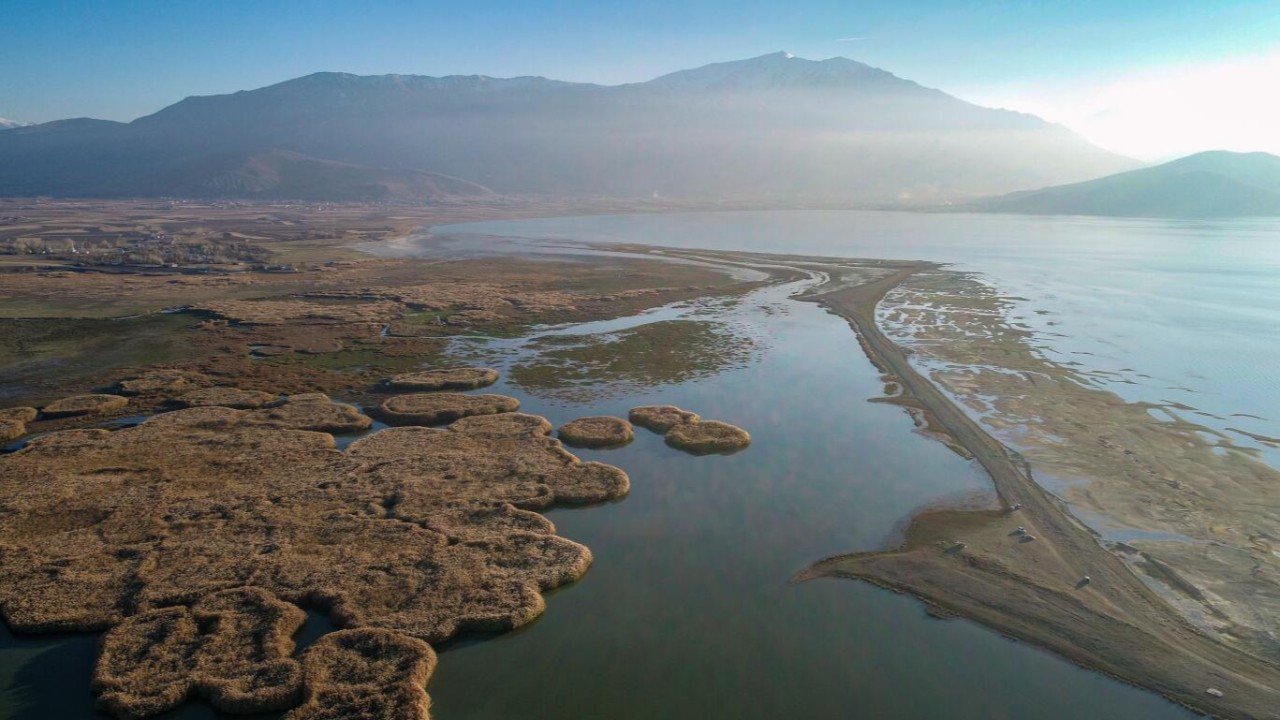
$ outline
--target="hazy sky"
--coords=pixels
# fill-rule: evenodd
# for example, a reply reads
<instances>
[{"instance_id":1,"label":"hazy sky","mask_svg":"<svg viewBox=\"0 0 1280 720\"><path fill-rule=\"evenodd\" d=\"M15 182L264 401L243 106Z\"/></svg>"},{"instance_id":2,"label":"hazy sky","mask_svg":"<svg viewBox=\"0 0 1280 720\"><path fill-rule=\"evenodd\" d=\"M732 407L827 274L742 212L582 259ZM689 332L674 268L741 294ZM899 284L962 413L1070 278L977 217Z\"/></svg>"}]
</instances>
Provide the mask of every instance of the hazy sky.
<instances>
[{"instance_id":1,"label":"hazy sky","mask_svg":"<svg viewBox=\"0 0 1280 720\"><path fill-rule=\"evenodd\" d=\"M322 69L360 73L535 75L608 84L644 80L678 69L786 50L808 58L851 57L975 102L1024 110L1064 123L1100 145L1144 159L1157 159L1209 148L1280 150L1280 1L1206 0L1058 0L982 2L815 0L652 0L622 4L601 0L525 0L449 2L237 0L0 0L0 116L31 123L78 115L130 121L190 95L222 93L258 87Z\"/></svg>"}]
</instances>

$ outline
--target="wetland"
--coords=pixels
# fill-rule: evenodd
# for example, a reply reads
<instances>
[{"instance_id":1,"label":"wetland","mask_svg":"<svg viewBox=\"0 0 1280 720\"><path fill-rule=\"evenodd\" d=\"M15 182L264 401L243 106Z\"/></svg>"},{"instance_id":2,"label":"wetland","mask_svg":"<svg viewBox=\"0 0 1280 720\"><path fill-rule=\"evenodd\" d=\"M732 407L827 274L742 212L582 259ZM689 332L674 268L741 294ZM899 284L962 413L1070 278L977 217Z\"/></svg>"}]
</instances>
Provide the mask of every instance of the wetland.
<instances>
[{"instance_id":1,"label":"wetland","mask_svg":"<svg viewBox=\"0 0 1280 720\"><path fill-rule=\"evenodd\" d=\"M180 525L153 541L112 530L133 549L71 576L111 589L113 573L154 579L95 610L91 591L51 604L70 613L49 627L89 629L224 613L228 635L198 636L199 647L225 647L247 602L259 616L280 602L308 611L274 610L278 685L266 707L323 713L333 669L334 655L404 657L404 674L370 668L386 682L346 681L425 713L444 718L845 716L851 712L888 717L1192 717L1196 714L1112 675L1222 716L1269 716L1275 685L1261 622L1271 608L1202 589L1225 569L1180 556L1150 536L1109 536L1116 528L1175 534L1247 555L1249 534L1233 535L1231 497L1270 469L1267 455L1244 435L1221 437L1146 411L1182 410L1120 394L1087 368L1054 361L1080 345L1072 314L992 275L956 271L926 243L858 242L898 221L845 215L838 234L828 213L804 223L742 214L610 218L441 229L417 238L421 257L362 260L299 279L205 288L179 314L182 351L158 361L124 359L55 377L32 355L40 382L14 382L12 405L43 407L62 397L134 384L128 405L102 415L36 419L0 462L16 479L99 453L94 472L70 467L53 474L146 489L145 473L172 475L185 498L280 496L253 512L289 516L289 503L327 503L333 533L356 532L348 541L310 542L308 523L271 522L308 546L347 547L340 562L316 556L294 565L273 557L231 564L254 576L196 583L171 559L224 546L182 543ZM92 717L93 635L43 637L28 633L0 637L1 715L22 718L55 706L67 717ZM1104 501L1086 489L1113 465L1070 455L1085 440L1071 424L1124 429L1105 450L1129 458L1178 441L1202 473L1231 479L1232 492L1179 496L1216 523L1194 523L1156 501L1137 523L1121 498L1143 492L1113 485ZM489 595L509 620L456 625L413 590L413 561L380 582L321 580L328 565L364 579L369 555L429 557L459 545L458 577L520 579L532 591ZM388 386L387 378L481 366L484 388L475 395L510 399L440 430L432 416L392 430L366 417L408 392ZM480 480L483 473L550 462L503 455L507 446L560 448L549 432L579 419L628 418L644 427L631 441L551 453L578 471L558 481ZM299 490L297 473L264 474L264 487L200 488L190 482L226 457L287 459L320 492ZM82 493L80 510L8 531L7 552L36 552L23 537L68 539L101 522L106 499ZM670 432L725 422L749 433L750 446L733 454L689 455L668 443ZM186 672L182 717L209 717L222 708L214 675ZM443 457L487 458L463 495L425 493L420 479L458 473ZM8 626L28 631L41 619L23 610L38 592L16 591L4 606ZM236 664L183 642L165 655L214 669ZM175 432L199 440L172 460L125 456L150 444L183 447ZM56 295L58 278L40 278L15 303ZM1024 228L934 226L929 232L1007 234ZM1206 633L1194 607L1230 634L1244 651ZM1099 645L1090 633L1115 628L1092 616L1122 623L1122 640ZM789 243L763 247L759 228L786 228ZM43 518L33 507L70 507L31 496L16 516ZM1231 422L1263 438L1278 435L1264 420ZM724 252L730 237L778 254ZM392 637L336 633L340 627L394 629ZM1171 654L1193 658L1155 673L1150 667ZM217 595L250 584L273 596ZM361 541L392 529L423 537ZM320 585L345 600L317 601ZM1152 473L1136 461L1135 488ZM1274 520L1264 513L1248 521L1265 530ZM1036 540L1008 535L1020 523ZM535 537L532 547L499 539ZM165 292L146 290L162 310ZM71 592L54 582L38 593ZM646 415L645 406L682 407Z\"/></svg>"}]
</instances>

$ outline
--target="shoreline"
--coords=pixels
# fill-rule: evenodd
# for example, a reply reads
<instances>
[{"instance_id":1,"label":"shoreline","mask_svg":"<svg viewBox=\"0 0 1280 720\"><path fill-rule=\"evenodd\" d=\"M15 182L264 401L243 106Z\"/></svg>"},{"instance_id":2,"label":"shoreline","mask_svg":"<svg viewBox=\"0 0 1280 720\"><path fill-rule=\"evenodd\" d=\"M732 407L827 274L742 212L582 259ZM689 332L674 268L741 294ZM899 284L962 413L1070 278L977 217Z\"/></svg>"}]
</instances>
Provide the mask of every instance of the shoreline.
<instances>
[{"instance_id":1,"label":"shoreline","mask_svg":"<svg viewBox=\"0 0 1280 720\"><path fill-rule=\"evenodd\" d=\"M991 478L1003 511L926 510L911 519L903 546L894 550L840 555L820 561L795 578L850 577L916 597L932 606L977 621L1007 635L1050 649L1078 664L1152 690L1184 706L1223 717L1280 717L1280 669L1264 660L1214 641L1190 625L1112 554L1050 494L1038 485L1023 464L910 365L905 352L878 329L874 310L885 294L930 263L921 263L868 284L803 297L845 318L859 335L869 360L916 404L979 463ZM1040 540L1031 542L1014 541L1008 530L1020 524ZM1221 698L1206 692L1210 687L1222 692Z\"/></svg>"}]
</instances>

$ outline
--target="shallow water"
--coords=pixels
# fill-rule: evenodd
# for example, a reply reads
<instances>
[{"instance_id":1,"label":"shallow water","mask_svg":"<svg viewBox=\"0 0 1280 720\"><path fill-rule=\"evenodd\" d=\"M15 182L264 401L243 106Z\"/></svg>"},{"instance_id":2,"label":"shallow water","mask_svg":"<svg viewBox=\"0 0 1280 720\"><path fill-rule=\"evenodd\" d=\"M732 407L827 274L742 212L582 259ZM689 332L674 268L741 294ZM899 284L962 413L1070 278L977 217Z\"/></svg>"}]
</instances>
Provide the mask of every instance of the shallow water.
<instances>
[{"instance_id":1,"label":"shallow water","mask_svg":"<svg viewBox=\"0 0 1280 720\"><path fill-rule=\"evenodd\" d=\"M917 601L858 582L830 580L791 584L788 579L824 555L892 545L902 521L921 505L986 492L990 482L980 470L941 445L914 432L910 417L894 406L866 402L884 389L845 321L812 304L789 300L786 287L760 290L740 304L698 303L646 313L646 322L692 316L730 328L750 349L748 361L707 378L667 384L662 373L599 386L595 397L541 392L504 381L486 390L520 397L525 411L548 416L556 425L587 414L618 414L640 404L671 403L747 427L755 442L735 455L695 457L675 451L645 429L626 448L574 452L623 467L633 478L629 497L603 506L550 511L561 535L590 546L596 563L582 581L548 595L547 613L520 631L484 638L466 637L443 648L430 691L437 718L828 718L852 716L906 718L1164 718L1193 716L1168 702L962 620L934 620ZM95 641L91 636L29 641L0 635L0 717L92 717L88 683ZM467 352L506 368L529 358L529 339L464 340ZM573 328L550 329L534 334L617 333L635 322L624 320ZM208 708L194 704L173 717L211 718Z\"/></svg>"},{"instance_id":2,"label":"shallow water","mask_svg":"<svg viewBox=\"0 0 1280 720\"><path fill-rule=\"evenodd\" d=\"M1280 219L1194 221L848 211L768 211L578 217L474 223L433 228L420 244L428 248L440 242L466 247L516 240L643 243L678 247L950 262L957 269L976 272L1006 295L1023 298L1013 315L1035 333L1035 341L1052 360L1079 362L1099 385L1131 401L1184 404L1201 412L1190 417L1231 436L1236 444L1257 449L1274 465L1280 464L1280 450L1231 429L1280 438L1280 339Z\"/></svg>"}]
</instances>

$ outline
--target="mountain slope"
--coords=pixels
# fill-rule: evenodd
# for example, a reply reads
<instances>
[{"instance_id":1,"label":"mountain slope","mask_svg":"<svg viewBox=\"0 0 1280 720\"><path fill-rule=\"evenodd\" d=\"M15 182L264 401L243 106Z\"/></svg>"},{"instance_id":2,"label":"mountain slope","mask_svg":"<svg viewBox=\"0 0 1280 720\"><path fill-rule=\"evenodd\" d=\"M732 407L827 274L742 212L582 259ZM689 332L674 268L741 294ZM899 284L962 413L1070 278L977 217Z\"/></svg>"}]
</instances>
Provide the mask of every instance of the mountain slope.
<instances>
[{"instance_id":1,"label":"mountain slope","mask_svg":"<svg viewBox=\"0 0 1280 720\"><path fill-rule=\"evenodd\" d=\"M444 197L481 197L494 195L488 189L467 181L417 170L374 168L318 159L287 151L272 150L248 155L229 155L209 158L177 168L161 181L174 196L315 200L320 201L392 201L419 202Z\"/></svg>"},{"instance_id":2,"label":"mountain slope","mask_svg":"<svg viewBox=\"0 0 1280 720\"><path fill-rule=\"evenodd\" d=\"M1086 182L1012 194L980 203L979 208L988 211L1027 214L1056 214L1176 218L1280 216L1280 157L1264 153L1239 153L1212 151L1190 156L1157 166L1118 174Z\"/></svg>"},{"instance_id":3,"label":"mountain slope","mask_svg":"<svg viewBox=\"0 0 1280 720\"><path fill-rule=\"evenodd\" d=\"M256 90L187 99L132 123L86 126L79 133L43 125L0 134L0 194L164 194L207 186L181 178L185 168L202 168L221 159L280 152L362 167L426 172L466 180L501 193L563 196L668 197L759 201L877 203L900 200L962 199L1040 185L1081 180L1132 167L1135 163L1095 148L1065 129L1023 114L980 107L843 57L818 62L775 54L674 73L648 82L609 87L536 78L377 76L319 73Z\"/></svg>"}]
</instances>

